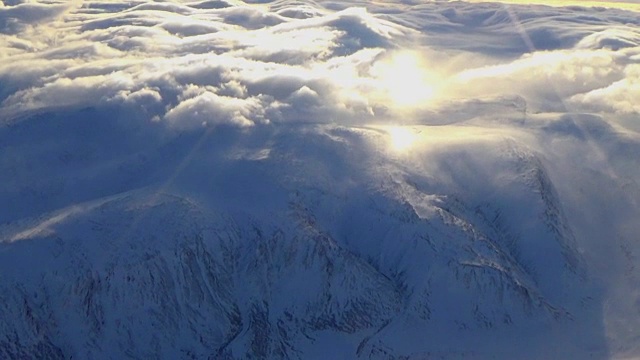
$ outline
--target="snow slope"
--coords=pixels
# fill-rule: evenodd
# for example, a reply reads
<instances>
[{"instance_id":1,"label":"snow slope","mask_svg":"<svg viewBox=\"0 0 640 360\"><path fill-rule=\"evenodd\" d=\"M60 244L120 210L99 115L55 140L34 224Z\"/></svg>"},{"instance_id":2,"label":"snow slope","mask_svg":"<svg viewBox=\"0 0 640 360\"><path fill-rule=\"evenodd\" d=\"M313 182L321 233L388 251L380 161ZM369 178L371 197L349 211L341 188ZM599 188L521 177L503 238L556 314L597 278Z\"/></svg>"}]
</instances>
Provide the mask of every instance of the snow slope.
<instances>
[{"instance_id":1,"label":"snow slope","mask_svg":"<svg viewBox=\"0 0 640 360\"><path fill-rule=\"evenodd\" d=\"M348 128L322 125L272 130L267 138L248 140L249 148L236 145L252 135L216 133L204 140L170 183L135 188L118 194L76 203L2 225L2 263L4 357L37 356L111 357L115 358L182 357L353 358L453 356L487 358L494 356L529 358L608 355L603 325L603 293L584 257L557 190L540 155L500 138L476 139L476 144L449 145L446 151L431 143L409 155L389 155L383 128ZM129 174L114 165L110 187L129 182ZM163 167L178 161L168 156L146 175L166 171ZM71 179L79 181L60 196L82 188L87 179ZM174 141L172 155L191 143ZM222 145L223 138L238 136L237 142ZM415 131L430 132L430 126L411 128ZM269 152L255 149L269 144ZM488 169L491 175L478 179Z\"/></svg>"}]
</instances>

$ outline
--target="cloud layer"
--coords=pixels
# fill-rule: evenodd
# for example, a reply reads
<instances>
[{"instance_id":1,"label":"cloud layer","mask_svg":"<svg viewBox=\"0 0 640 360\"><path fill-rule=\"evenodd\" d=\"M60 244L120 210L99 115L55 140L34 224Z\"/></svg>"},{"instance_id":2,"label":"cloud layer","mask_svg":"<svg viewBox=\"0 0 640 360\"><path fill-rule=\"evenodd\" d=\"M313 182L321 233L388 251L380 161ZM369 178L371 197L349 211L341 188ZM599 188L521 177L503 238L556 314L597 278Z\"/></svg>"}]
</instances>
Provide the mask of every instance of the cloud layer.
<instances>
[{"instance_id":1,"label":"cloud layer","mask_svg":"<svg viewBox=\"0 0 640 360\"><path fill-rule=\"evenodd\" d=\"M4 85L1 93L3 117L10 120L28 113L58 108L78 108L108 104L124 104L178 126L208 123L225 123L243 126L272 121L323 121L320 116L334 119L337 115L351 119L369 115L374 104L365 96L370 90L379 91L366 72L382 52L393 47L393 36L405 37L409 29L375 18L364 9L349 9L335 13L305 5L272 10L264 6L220 2L182 3L131 3L130 7L97 2L86 2L74 11L56 4L20 4L3 8L4 16L8 19L2 27L5 58L0 69L0 77ZM46 9L46 22L33 20L38 12L32 9ZM20 16L22 9L33 16ZM12 30L17 27L23 29L18 34Z\"/></svg>"},{"instance_id":2,"label":"cloud layer","mask_svg":"<svg viewBox=\"0 0 640 360\"><path fill-rule=\"evenodd\" d=\"M631 114L639 112L633 100L639 95L637 83L640 54L640 34L634 14L615 10L555 9L540 7L508 7L501 5L431 4L403 5L403 12L393 11L393 5L344 4L313 2L251 4L230 1L109 3L88 1L81 3L24 2L4 5L0 10L1 52L0 78L2 82L0 115L7 121L53 109L113 105L124 106L177 127L191 127L206 124L228 124L242 127L273 122L322 122L355 123L380 122L412 108L436 109L443 102L505 96L522 96L534 111L581 111ZM407 103L406 98L420 91L434 93ZM418 58L411 61L393 61L408 54ZM407 81L413 71L423 84ZM472 36L459 37L458 33L472 31ZM426 69L430 75L416 74Z\"/></svg>"}]
</instances>

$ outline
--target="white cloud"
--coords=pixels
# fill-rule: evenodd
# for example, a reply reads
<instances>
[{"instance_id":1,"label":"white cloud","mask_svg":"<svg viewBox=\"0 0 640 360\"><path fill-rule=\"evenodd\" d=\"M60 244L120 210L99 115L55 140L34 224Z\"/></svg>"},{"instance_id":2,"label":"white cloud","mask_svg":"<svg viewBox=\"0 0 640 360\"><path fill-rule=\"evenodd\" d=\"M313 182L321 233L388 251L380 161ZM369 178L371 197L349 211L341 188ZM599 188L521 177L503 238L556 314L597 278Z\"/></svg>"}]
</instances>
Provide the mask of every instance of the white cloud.
<instances>
[{"instance_id":1,"label":"white cloud","mask_svg":"<svg viewBox=\"0 0 640 360\"><path fill-rule=\"evenodd\" d=\"M585 93L618 81L625 76L626 58L621 54L606 50L558 50L539 52L528 54L514 61L508 63L467 70L462 72L456 76L456 91L467 96L475 97L515 94L523 96L534 105L534 109L542 111L566 111L564 101L577 94Z\"/></svg>"},{"instance_id":2,"label":"white cloud","mask_svg":"<svg viewBox=\"0 0 640 360\"><path fill-rule=\"evenodd\" d=\"M640 114L640 102L637 101L640 99L640 64L629 65L625 70L624 77L620 80L612 83L604 87L592 90L588 92L575 95L569 101L579 107L595 111L610 113L619 113Z\"/></svg>"},{"instance_id":3,"label":"white cloud","mask_svg":"<svg viewBox=\"0 0 640 360\"><path fill-rule=\"evenodd\" d=\"M242 127L250 126L256 123L265 121L264 116L264 108L261 99L254 97L244 99L240 99L232 97L221 96L212 92L206 91L193 97L183 100L175 107L169 110L165 115L165 119L172 123L182 127L187 127L195 125L207 126L208 125L234 125Z\"/></svg>"},{"instance_id":4,"label":"white cloud","mask_svg":"<svg viewBox=\"0 0 640 360\"><path fill-rule=\"evenodd\" d=\"M141 108L150 107L149 99L162 99L165 110L156 105L153 116L179 110L179 95L188 87L197 86L221 97L220 101L261 97L261 114L273 121L336 121L355 123L406 112L407 107L437 108L435 102L517 96L524 98L533 111L558 111L568 104L581 107L585 99L603 109L612 96L599 98L604 92L594 90L625 86L633 48L637 48L637 32L627 25L592 32L579 39L575 37L588 32L574 32L575 48L531 52L513 60L492 58L483 51L477 54L452 52L447 45L440 54L435 43L428 51L420 42L431 43L431 33L419 34L418 30L435 24L440 31L462 26L479 28L476 42L485 39L484 28L509 38L515 30L507 12L494 14L483 20L477 17L490 5L453 6L448 10L432 5L422 5L444 15L438 19L412 17L414 13L377 16L378 7L352 8L337 12L315 5L248 5L238 2L196 3L135 1L131 5L87 1L80 8L67 4L34 2L5 7L23 25L38 23L57 34L54 40L35 31L2 36L2 44L16 61L5 61L0 67L2 114L13 118L24 112L64 106L93 106L112 102L128 94L143 94L145 89L153 89L154 96L126 96L129 106L139 99ZM419 62L417 66L428 69L429 76L400 62L397 69L388 66L390 58L402 58L401 49L410 46L415 53L435 58ZM536 45L538 8L528 15L526 8L518 8L517 17ZM317 93L313 105L293 94L304 88ZM550 20L542 32L561 33L567 30ZM512 42L506 42L503 49L487 44L499 56L510 53ZM473 37L461 39L460 48L470 49L466 44L475 41ZM413 91L417 78L424 89ZM621 103L618 94L609 108ZM56 21L63 14L67 14L65 22ZM577 14L574 22L579 23L582 14Z\"/></svg>"},{"instance_id":5,"label":"white cloud","mask_svg":"<svg viewBox=\"0 0 640 360\"><path fill-rule=\"evenodd\" d=\"M296 108L296 104L282 103L287 99L297 101L291 94L304 87L318 91L324 104L318 107L319 111L339 112L348 117L348 113L367 106L366 96L354 93L361 79L353 59L362 57L360 50L382 45L397 31L398 25L377 20L363 9L347 10L334 14L330 12L317 18L293 19L270 13L265 9L248 5L211 7L201 3L193 7L178 3L142 3L128 8L89 2L68 17L82 20L65 24L53 22L48 25L58 33L56 42L24 50L29 41L39 41L37 34L31 33L5 40L21 58L20 62L6 62L0 69L0 78L4 79L1 113L7 117L19 117L22 112L41 111L50 108L95 106L126 97L129 104L136 99L163 99L168 110L166 118L178 122L176 114L187 114L182 110L196 106L193 99L182 105L177 103L179 94L189 87L198 86L220 97L209 95L196 102L198 107L212 102L229 102L231 106L216 106L216 111L196 111L200 123L203 115L217 116L228 110L224 122L247 125L251 120L236 113L239 100L261 97L261 114L273 109L274 120L289 121L277 108ZM153 97L130 96L150 87L156 90ZM325 75L331 72L349 75L348 79ZM36 4L40 7L57 9L58 5ZM321 118L307 111L306 115L317 120ZM349 94L343 99L333 93ZM217 123L219 119L209 119L208 123Z\"/></svg>"},{"instance_id":6,"label":"white cloud","mask_svg":"<svg viewBox=\"0 0 640 360\"><path fill-rule=\"evenodd\" d=\"M602 31L596 32L585 37L576 45L576 48L581 49L603 49L617 50L625 48L632 48L640 46L640 31L634 28L626 27L614 27L605 29Z\"/></svg>"},{"instance_id":7,"label":"white cloud","mask_svg":"<svg viewBox=\"0 0 640 360\"><path fill-rule=\"evenodd\" d=\"M32 1L7 3L1 10L5 33L0 36L0 82L0 113L7 122L33 112L101 106L124 106L177 127L182 122L187 129L205 123L245 127L256 123L309 122L352 124L395 122L443 124L499 115L503 117L526 116L526 112L597 112L615 114L637 114L637 71L640 37L633 14L595 9L576 9L455 3L405 3L403 11L396 11L393 4L367 4L363 7L307 2L272 2L249 4L239 1L178 1L156 2L141 0L129 2L86 1L81 3Z\"/></svg>"}]
</instances>

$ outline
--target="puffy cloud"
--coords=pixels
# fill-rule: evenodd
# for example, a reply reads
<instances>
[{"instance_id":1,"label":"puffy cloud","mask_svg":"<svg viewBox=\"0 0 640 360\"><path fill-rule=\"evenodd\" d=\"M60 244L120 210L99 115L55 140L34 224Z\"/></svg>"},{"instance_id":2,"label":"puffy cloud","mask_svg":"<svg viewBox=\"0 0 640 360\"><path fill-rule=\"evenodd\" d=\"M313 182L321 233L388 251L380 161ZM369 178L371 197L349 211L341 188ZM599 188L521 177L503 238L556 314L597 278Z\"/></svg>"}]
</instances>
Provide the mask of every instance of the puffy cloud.
<instances>
[{"instance_id":1,"label":"puffy cloud","mask_svg":"<svg viewBox=\"0 0 640 360\"><path fill-rule=\"evenodd\" d=\"M458 92L473 97L504 95L509 93L523 96L539 111L566 111L564 102L570 97L596 89L618 81L625 76L626 59L622 54L618 54L605 50L558 50L538 52L527 54L516 60L508 63L466 70L456 75L455 79Z\"/></svg>"},{"instance_id":2,"label":"puffy cloud","mask_svg":"<svg viewBox=\"0 0 640 360\"><path fill-rule=\"evenodd\" d=\"M307 121L299 118L292 119L286 114L299 107L298 98L292 94L305 87L319 93L318 110L341 114L348 117L370 112L367 97L357 89L368 80L360 68L364 56L371 63L382 46L389 46L394 35L402 34L402 27L376 18L363 9L350 9L335 13L326 11L316 17L286 17L259 7L237 3L153 3L140 1L127 6L97 2L88 2L68 15L70 22L63 24L51 22L47 25L58 33L56 42L44 42L34 32L3 39L15 54L15 62L5 62L0 68L0 77L3 81L1 114L9 119L19 117L24 113L59 108L97 106L125 99L129 106L140 100L140 107L148 107L159 99L164 102L165 110L155 107L153 115L170 120L173 124L190 112L201 122L205 122L202 116L220 116L226 120L210 119L206 123L222 122L245 125L256 120L256 116L244 116L239 103L251 104L253 113L269 114L277 121ZM196 86L206 93L196 99L179 97L185 90ZM305 116L318 121L322 118L307 110ZM54 12L60 5L38 4ZM332 73L349 77L326 76ZM248 101L248 97L261 101Z\"/></svg>"},{"instance_id":3,"label":"puffy cloud","mask_svg":"<svg viewBox=\"0 0 640 360\"><path fill-rule=\"evenodd\" d=\"M454 101L478 111L477 100L520 97L531 111L590 111L636 112L633 100L639 36L632 17L622 12L536 7L512 7L484 4L406 4L407 11L394 13L391 5L370 5L359 8L315 3L279 2L256 5L230 1L174 2L139 1L124 3L88 1L83 4L32 2L10 4L1 9L5 30L10 22L24 26L38 25L56 33L55 40L32 30L1 35L4 60L0 68L2 113L9 120L30 112L56 108L96 106L120 102L144 110L151 116L189 124L206 122L202 116L217 116L224 120L210 119L207 123L231 123L239 125L257 122L308 121L354 123L384 120L399 114L418 116L410 122L441 118ZM184 98L185 90L198 87L199 97ZM248 103L257 116L238 116ZM418 54L412 61L394 61L410 54ZM474 31L474 36L459 37L457 31ZM441 42L449 36L458 36L447 43ZM409 108L423 109L410 115ZM185 119L192 113L197 121ZM233 105L220 107L222 101ZM65 22L56 21L64 14Z\"/></svg>"},{"instance_id":4,"label":"puffy cloud","mask_svg":"<svg viewBox=\"0 0 640 360\"><path fill-rule=\"evenodd\" d=\"M408 5L406 13L389 12L390 5L369 5L358 8L323 6L316 3L277 2L258 6L229 1L180 2L148 2L143 0L125 3L87 1L82 4L31 2L4 6L2 19L13 19L24 26L39 24L57 35L54 40L33 30L1 36L5 61L0 66L2 113L8 119L51 108L96 106L118 102L145 110L149 116L170 119L174 125L191 111L197 121L183 120L190 124L204 122L203 116L222 116L223 122L237 124L296 121L358 123L384 120L412 109L427 109L412 113L437 118L453 100L471 104L468 100L520 96L532 111L561 111L568 105L587 111L622 106L626 112L636 110L614 89L633 84L632 57L638 46L638 33L619 13L528 7L509 8L495 5L431 4ZM238 101L249 101L260 116L238 116ZM195 86L208 95L198 99L181 97L184 91ZM474 35L439 43L463 29L474 29ZM394 61L410 54L418 54L412 61ZM616 27L599 29L608 22L616 23ZM225 100L234 106L216 106ZM497 39L509 39L501 43L492 43ZM597 24L586 29L584 23ZM56 21L64 14L65 22ZM218 123L216 118L205 122Z\"/></svg>"},{"instance_id":5,"label":"puffy cloud","mask_svg":"<svg viewBox=\"0 0 640 360\"><path fill-rule=\"evenodd\" d=\"M640 103L637 102L640 97L640 64L635 64L626 68L624 73L625 77L620 80L612 83L607 86L573 96L570 101L577 106L595 111L611 113L621 113L640 114Z\"/></svg>"},{"instance_id":6,"label":"puffy cloud","mask_svg":"<svg viewBox=\"0 0 640 360\"><path fill-rule=\"evenodd\" d=\"M201 126L214 125L233 125L244 127L253 125L257 122L265 121L264 116L264 107L260 98L254 97L243 99L232 97L221 96L212 92L206 91L191 98L186 99L182 101L175 107L169 110L165 115L165 119L180 126L203 125Z\"/></svg>"}]
</instances>

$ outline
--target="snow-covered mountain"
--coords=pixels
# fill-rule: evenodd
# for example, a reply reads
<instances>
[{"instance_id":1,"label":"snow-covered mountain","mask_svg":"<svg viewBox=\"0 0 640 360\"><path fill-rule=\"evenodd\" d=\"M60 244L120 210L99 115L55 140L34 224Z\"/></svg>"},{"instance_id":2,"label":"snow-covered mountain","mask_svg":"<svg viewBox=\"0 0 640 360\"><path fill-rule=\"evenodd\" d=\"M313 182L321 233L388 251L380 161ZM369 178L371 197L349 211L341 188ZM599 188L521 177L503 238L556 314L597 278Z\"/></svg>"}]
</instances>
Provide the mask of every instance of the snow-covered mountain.
<instances>
[{"instance_id":1,"label":"snow-covered mountain","mask_svg":"<svg viewBox=\"0 0 640 360\"><path fill-rule=\"evenodd\" d=\"M474 152L488 145L496 152L489 158L456 146L440 154L417 150L411 155L425 159L408 161L400 154L388 157L383 129L322 126L274 130L267 139L250 139L251 148L219 143L234 134L212 134L190 153L191 160L163 186L148 186L65 206L11 222L2 226L2 357L73 358L400 358L516 356L522 358L607 355L602 330L601 295L589 273L560 199L541 158L511 142L476 144ZM129 175L122 164L110 167L112 186L128 182ZM76 186L63 186L60 199L89 181L80 174L67 180ZM177 160L169 156L148 169L150 178ZM192 144L184 140L165 153L181 155L180 147ZM429 131L429 127L411 127L412 131ZM441 168L437 173L425 169L431 165ZM252 134L236 134L241 141ZM480 174L489 167L492 174Z\"/></svg>"},{"instance_id":2,"label":"snow-covered mountain","mask_svg":"<svg viewBox=\"0 0 640 360\"><path fill-rule=\"evenodd\" d=\"M281 1L140 1L116 2L0 2L0 134L0 359L603 359L640 357L640 240L640 180L636 93L640 39L635 14L619 10L435 2Z\"/></svg>"}]
</instances>

